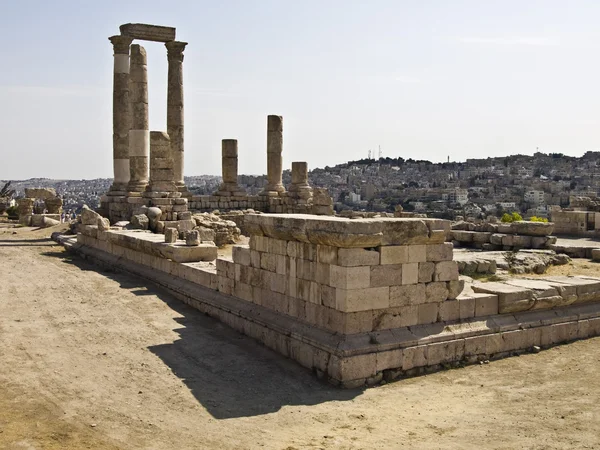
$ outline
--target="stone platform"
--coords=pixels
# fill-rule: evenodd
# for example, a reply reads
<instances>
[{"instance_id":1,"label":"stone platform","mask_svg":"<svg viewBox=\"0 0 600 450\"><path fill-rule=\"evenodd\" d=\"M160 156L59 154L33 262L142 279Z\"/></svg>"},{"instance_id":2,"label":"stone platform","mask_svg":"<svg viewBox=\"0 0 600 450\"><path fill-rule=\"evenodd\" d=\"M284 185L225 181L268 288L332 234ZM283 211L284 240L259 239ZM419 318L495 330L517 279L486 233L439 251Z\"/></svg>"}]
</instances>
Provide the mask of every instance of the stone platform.
<instances>
[{"instance_id":1,"label":"stone platform","mask_svg":"<svg viewBox=\"0 0 600 450\"><path fill-rule=\"evenodd\" d=\"M250 246L235 246L231 259L216 259L216 266L208 262L178 263L164 254L151 253L152 244L132 244L136 237L113 238L109 247L96 237L60 238L65 246L99 263L140 276L169 289L178 298L307 367L337 386L353 387L425 372L448 366L506 356L539 346L543 347L600 334L600 280L581 277L478 284L473 286L474 292L463 292L451 245L445 242L450 222L434 219L348 219L302 215L264 215L249 216Z\"/></svg>"}]
</instances>

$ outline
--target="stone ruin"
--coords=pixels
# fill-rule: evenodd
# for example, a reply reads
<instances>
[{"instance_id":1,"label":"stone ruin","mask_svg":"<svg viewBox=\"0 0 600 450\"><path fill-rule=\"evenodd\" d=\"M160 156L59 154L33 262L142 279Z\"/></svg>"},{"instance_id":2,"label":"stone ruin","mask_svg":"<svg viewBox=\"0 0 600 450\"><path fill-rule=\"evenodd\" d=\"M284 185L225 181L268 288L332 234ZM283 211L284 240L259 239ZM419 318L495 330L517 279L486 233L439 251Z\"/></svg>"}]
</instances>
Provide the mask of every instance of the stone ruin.
<instances>
[{"instance_id":1,"label":"stone ruin","mask_svg":"<svg viewBox=\"0 0 600 450\"><path fill-rule=\"evenodd\" d=\"M55 237L68 248L99 264L138 275L166 288L177 298L292 359L335 385L353 388L460 365L500 358L600 334L600 278L560 276L470 284L467 288L460 279L451 243L446 242L451 224L446 220L393 218L355 219L311 215L259 214L246 216L246 225L250 235L249 245L233 246L232 257L218 257L216 246L201 241L196 233L187 236L196 246L178 238L175 228L167 230L166 237L141 230L124 230L109 226L108 220L87 209L83 215L83 224L77 237L63 236Z\"/></svg>"},{"instance_id":2,"label":"stone ruin","mask_svg":"<svg viewBox=\"0 0 600 450\"><path fill-rule=\"evenodd\" d=\"M217 209L225 211L250 208L261 212L333 214L333 202L325 190L314 189L308 185L307 166L304 162L292 162L292 182L288 193L282 183L283 120L282 116L270 115L267 119L267 173L268 183L261 195L249 196L238 184L238 141L226 138L222 142L222 167L223 183L212 196L196 196L191 194L184 183L184 133L183 52L188 43L176 41L176 29L171 27L132 23L120 26L120 34L110 37L114 52L113 103L113 157L114 181L106 195L101 198L100 213L114 223L139 215L141 207L158 207L162 212L161 221L176 221L189 210L205 212ZM146 51L141 45L131 43L135 40L163 42L167 50L168 70L167 113L166 131L150 131L148 115L148 87Z\"/></svg>"},{"instance_id":3,"label":"stone ruin","mask_svg":"<svg viewBox=\"0 0 600 450\"><path fill-rule=\"evenodd\" d=\"M18 200L18 208L19 222L21 225L37 227L47 227L56 225L61 223L61 218L63 202L61 198L57 196L55 189L51 188L25 188L25 197Z\"/></svg>"},{"instance_id":4,"label":"stone ruin","mask_svg":"<svg viewBox=\"0 0 600 450\"><path fill-rule=\"evenodd\" d=\"M552 235L555 223L547 222L518 221L510 223L493 223L489 222L477 223L460 221L452 224L452 228L449 238L457 247L468 247L488 251L530 249L551 249L558 239Z\"/></svg>"},{"instance_id":5,"label":"stone ruin","mask_svg":"<svg viewBox=\"0 0 600 450\"><path fill-rule=\"evenodd\" d=\"M246 196L237 183L237 140L222 141L223 183L213 196L191 196L183 182L183 117L182 64L185 43L175 41L175 28L130 24L121 26L121 35L110 38L115 48L114 147L115 182L101 204L111 221L85 207L77 236L53 236L68 248L102 265L138 275L168 289L175 297L304 366L335 385L354 388L457 365L477 362L600 334L600 278L588 277L549 277L464 285L451 244L457 233L484 233L490 240L494 234L504 248L504 235L515 236L543 237L536 232L531 236L515 229L473 230L452 230L449 220L406 217L399 209L393 217L351 218L332 217L332 204L326 190L309 187L305 162L292 164L292 184L287 191L282 183L283 119L279 116L267 117L267 159L268 185L258 197ZM167 132L148 132L144 48L130 44L134 38L165 42L168 51L169 79ZM224 230L211 215L192 214L189 209L255 209L266 213L229 214L233 224L250 236L249 245L234 245L231 257L218 257L216 242ZM309 212L321 215L280 213ZM126 224L141 228L132 231Z\"/></svg>"}]
</instances>

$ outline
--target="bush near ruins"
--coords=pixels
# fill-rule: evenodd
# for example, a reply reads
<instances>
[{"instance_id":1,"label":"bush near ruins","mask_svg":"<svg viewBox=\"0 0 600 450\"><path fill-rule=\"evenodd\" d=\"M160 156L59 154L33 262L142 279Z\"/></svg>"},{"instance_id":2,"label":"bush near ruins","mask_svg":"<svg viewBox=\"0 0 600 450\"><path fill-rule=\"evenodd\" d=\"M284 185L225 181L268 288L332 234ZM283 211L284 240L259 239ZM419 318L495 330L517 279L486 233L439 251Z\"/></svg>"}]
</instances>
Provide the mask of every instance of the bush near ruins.
<instances>
[{"instance_id":1,"label":"bush near ruins","mask_svg":"<svg viewBox=\"0 0 600 450\"><path fill-rule=\"evenodd\" d=\"M539 217L535 216L533 216L529 218L529 221L536 222L548 223L548 219L546 218Z\"/></svg>"},{"instance_id":2,"label":"bush near ruins","mask_svg":"<svg viewBox=\"0 0 600 450\"><path fill-rule=\"evenodd\" d=\"M18 220L18 208L16 205L8 208L7 208L6 212L8 216L8 219L13 220Z\"/></svg>"},{"instance_id":3,"label":"bush near ruins","mask_svg":"<svg viewBox=\"0 0 600 450\"><path fill-rule=\"evenodd\" d=\"M513 212L512 214L505 213L501 218L501 222L506 223L510 223L514 222L521 221L523 220L522 216L518 213L517 212Z\"/></svg>"},{"instance_id":4,"label":"bush near ruins","mask_svg":"<svg viewBox=\"0 0 600 450\"><path fill-rule=\"evenodd\" d=\"M518 249L514 249L504 252L503 251L503 256L508 266L508 268L509 272L514 273L514 269L518 264L518 257L517 255L519 250Z\"/></svg>"}]
</instances>

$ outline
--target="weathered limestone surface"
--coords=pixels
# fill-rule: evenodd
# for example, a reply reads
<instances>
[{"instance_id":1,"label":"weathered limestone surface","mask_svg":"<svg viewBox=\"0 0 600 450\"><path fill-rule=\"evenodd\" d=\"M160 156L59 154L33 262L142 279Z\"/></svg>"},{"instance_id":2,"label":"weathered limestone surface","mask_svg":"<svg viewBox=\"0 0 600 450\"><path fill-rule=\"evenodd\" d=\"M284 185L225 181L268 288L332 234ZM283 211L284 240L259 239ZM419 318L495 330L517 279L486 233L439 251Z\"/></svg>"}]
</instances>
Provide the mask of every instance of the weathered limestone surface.
<instances>
[{"instance_id":1,"label":"weathered limestone surface","mask_svg":"<svg viewBox=\"0 0 600 450\"><path fill-rule=\"evenodd\" d=\"M150 177L148 185L146 188L146 196L150 197L161 196L167 197L169 193L177 192L177 187L174 181L174 162L171 149L171 142L168 134L160 131L152 131L150 134ZM150 194L157 193L157 195Z\"/></svg>"},{"instance_id":2,"label":"weathered limestone surface","mask_svg":"<svg viewBox=\"0 0 600 450\"><path fill-rule=\"evenodd\" d=\"M183 84L183 61L184 57L183 52L187 43L173 40L165 43L167 50L168 67L167 116L167 132L170 138L174 172L174 180L180 192L186 191L184 181L184 107Z\"/></svg>"},{"instance_id":3,"label":"weathered limestone surface","mask_svg":"<svg viewBox=\"0 0 600 450\"><path fill-rule=\"evenodd\" d=\"M148 40L148 41L165 42L174 41L176 37L176 29L173 27L160 26L147 24L131 23L120 25L120 31L121 35L130 37L131 39Z\"/></svg>"},{"instance_id":4,"label":"weathered limestone surface","mask_svg":"<svg viewBox=\"0 0 600 450\"><path fill-rule=\"evenodd\" d=\"M345 248L290 239L284 240L257 234L251 235L250 246L234 246L231 259L216 259L216 269L201 262L176 263L175 252L181 248L195 250L204 245L188 247L184 242L165 244L161 236L145 232L101 231L96 226L84 226L78 238L79 250L110 265L134 272L168 288L184 301L323 375L332 383L346 387L356 387L437 369L448 364L471 363L529 350L534 346L543 347L600 334L600 277L546 277L533 280L513 280L509 283L476 283L491 292L462 293L460 280L422 282L412 275L405 279L405 273L421 273L421 267L439 266L445 271L449 261L430 260L438 256L444 258L444 243L382 245L377 248ZM381 264L383 248L406 247L388 254L386 264ZM212 246L210 251L216 258L216 247ZM522 309L532 303L531 311Z\"/></svg>"},{"instance_id":5,"label":"weathered limestone surface","mask_svg":"<svg viewBox=\"0 0 600 450\"><path fill-rule=\"evenodd\" d=\"M270 195L274 194L276 195L285 191L282 181L283 159L282 160L283 144L283 116L269 115L267 119L267 185L264 190L265 194Z\"/></svg>"},{"instance_id":6,"label":"weathered limestone surface","mask_svg":"<svg viewBox=\"0 0 600 450\"><path fill-rule=\"evenodd\" d=\"M222 196L229 196L242 197L246 195L245 191L238 186L238 142L234 139L222 139L222 175L223 181L215 195Z\"/></svg>"},{"instance_id":7,"label":"weathered limestone surface","mask_svg":"<svg viewBox=\"0 0 600 450\"><path fill-rule=\"evenodd\" d=\"M57 196L56 190L53 188L25 188L25 197L28 198L45 200L50 199L58 197Z\"/></svg>"},{"instance_id":8,"label":"weathered limestone surface","mask_svg":"<svg viewBox=\"0 0 600 450\"><path fill-rule=\"evenodd\" d=\"M131 129L129 133L130 180L128 186L128 192L143 192L148 183L148 161L150 150L149 115L148 110L148 88L146 51L143 47L135 43L131 47L130 67L129 96L131 119Z\"/></svg>"},{"instance_id":9,"label":"weathered limestone surface","mask_svg":"<svg viewBox=\"0 0 600 450\"><path fill-rule=\"evenodd\" d=\"M114 180L108 195L123 195L125 194L130 175L129 170L129 132L131 123L129 111L129 101L130 45L133 38L126 36L121 36L117 35L109 38L114 47L114 68L113 91L113 156Z\"/></svg>"}]
</instances>

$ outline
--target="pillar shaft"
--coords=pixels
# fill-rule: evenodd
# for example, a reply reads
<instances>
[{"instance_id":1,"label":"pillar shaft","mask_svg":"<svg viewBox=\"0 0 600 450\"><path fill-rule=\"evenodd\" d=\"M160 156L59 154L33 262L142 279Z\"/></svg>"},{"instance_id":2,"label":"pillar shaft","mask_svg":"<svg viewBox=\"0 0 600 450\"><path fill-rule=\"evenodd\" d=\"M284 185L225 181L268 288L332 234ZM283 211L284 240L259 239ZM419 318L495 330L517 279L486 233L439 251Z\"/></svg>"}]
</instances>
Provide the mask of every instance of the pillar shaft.
<instances>
[{"instance_id":1,"label":"pillar shaft","mask_svg":"<svg viewBox=\"0 0 600 450\"><path fill-rule=\"evenodd\" d=\"M238 169L238 142L234 139L224 139L222 142L222 171L223 183L237 187Z\"/></svg>"},{"instance_id":2,"label":"pillar shaft","mask_svg":"<svg viewBox=\"0 0 600 450\"><path fill-rule=\"evenodd\" d=\"M129 101L129 81L130 63L129 59L130 45L133 39L130 37L117 35L109 38L114 47L114 67L113 90L113 159L114 177L113 184L110 189L111 193L115 195L124 195L130 178L129 167L129 141L128 137L130 126Z\"/></svg>"},{"instance_id":3,"label":"pillar shaft","mask_svg":"<svg viewBox=\"0 0 600 450\"><path fill-rule=\"evenodd\" d=\"M170 139L168 134L160 131L153 131L149 133L150 141L150 172L149 183L146 189L147 192L156 192L165 193L176 192L177 188L173 180L174 176L173 161L171 153Z\"/></svg>"},{"instance_id":4,"label":"pillar shaft","mask_svg":"<svg viewBox=\"0 0 600 450\"><path fill-rule=\"evenodd\" d=\"M283 116L269 115L267 123L267 185L264 192L274 192L278 193L286 191L282 183L282 176L283 162L282 158L283 144Z\"/></svg>"},{"instance_id":5,"label":"pillar shaft","mask_svg":"<svg viewBox=\"0 0 600 450\"><path fill-rule=\"evenodd\" d=\"M171 148L174 164L174 180L180 191L186 191L184 183L184 111L183 88L183 51L188 43L176 41L171 41L166 43L168 63L168 82L167 105L167 131L170 137L171 143Z\"/></svg>"},{"instance_id":6,"label":"pillar shaft","mask_svg":"<svg viewBox=\"0 0 600 450\"><path fill-rule=\"evenodd\" d=\"M129 91L129 99L131 119L131 129L129 133L129 145L130 179L128 186L128 192L143 192L148 182L148 161L150 150L150 141L148 107L148 91L147 60L145 48L137 44L132 44L131 49Z\"/></svg>"},{"instance_id":7,"label":"pillar shaft","mask_svg":"<svg viewBox=\"0 0 600 450\"><path fill-rule=\"evenodd\" d=\"M308 186L308 168L306 162L292 162L292 184L300 186Z\"/></svg>"}]
</instances>

